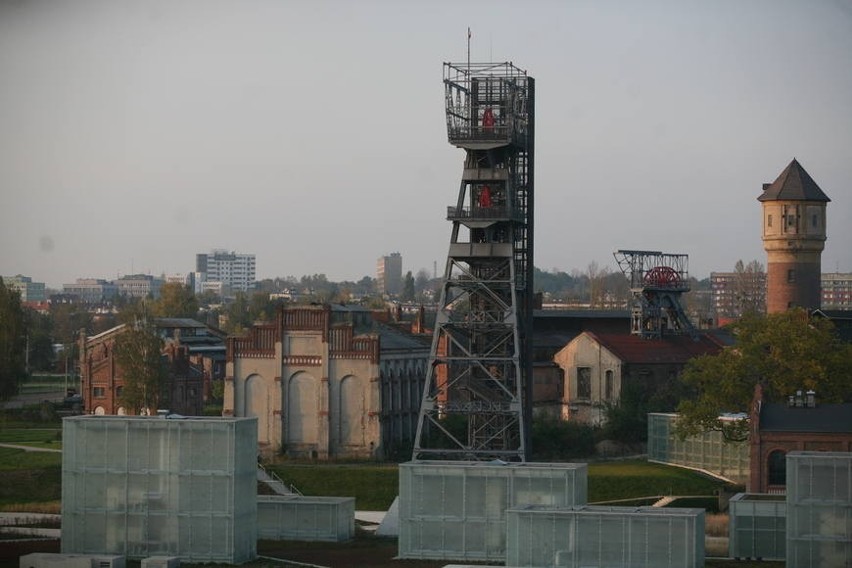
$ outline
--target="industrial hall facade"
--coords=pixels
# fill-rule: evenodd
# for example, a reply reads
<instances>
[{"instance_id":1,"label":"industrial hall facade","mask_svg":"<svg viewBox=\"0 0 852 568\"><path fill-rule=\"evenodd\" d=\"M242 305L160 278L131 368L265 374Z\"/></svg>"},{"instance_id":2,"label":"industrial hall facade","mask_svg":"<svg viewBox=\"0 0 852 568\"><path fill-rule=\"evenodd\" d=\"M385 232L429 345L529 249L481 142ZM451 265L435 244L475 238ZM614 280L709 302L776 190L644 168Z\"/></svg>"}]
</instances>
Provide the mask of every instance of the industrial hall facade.
<instances>
[{"instance_id":1,"label":"industrial hall facade","mask_svg":"<svg viewBox=\"0 0 852 568\"><path fill-rule=\"evenodd\" d=\"M266 456L280 454L317 459L365 458L388 459L403 451L414 437L432 336L390 322L382 321L369 309L339 305L281 307L274 322L255 323L244 336L228 337L223 415L258 418L259 455Z\"/></svg>"},{"instance_id":2,"label":"industrial hall facade","mask_svg":"<svg viewBox=\"0 0 852 568\"><path fill-rule=\"evenodd\" d=\"M159 410L167 409L173 413L192 416L202 415L203 405L211 398L211 384L222 379L224 374L225 336L222 332L192 319L180 318L153 318L150 322L156 333L163 341L162 357L167 373L167 380L160 401L164 408L135 409L126 407L122 397L127 375L116 358L115 345L117 338L129 329L125 323L93 336L87 336L82 332L79 338L79 362L81 377L81 392L84 403L83 411L88 414L105 415L134 415L140 413L154 414Z\"/></svg>"}]
</instances>

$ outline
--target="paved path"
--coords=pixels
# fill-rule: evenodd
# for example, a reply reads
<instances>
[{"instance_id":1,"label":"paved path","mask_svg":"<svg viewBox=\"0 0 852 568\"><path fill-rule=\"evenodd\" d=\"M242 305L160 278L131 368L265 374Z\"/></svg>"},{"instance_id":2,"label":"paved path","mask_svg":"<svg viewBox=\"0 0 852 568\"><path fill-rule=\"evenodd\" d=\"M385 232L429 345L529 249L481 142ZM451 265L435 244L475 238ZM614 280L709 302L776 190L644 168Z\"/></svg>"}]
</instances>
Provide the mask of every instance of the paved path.
<instances>
[{"instance_id":1,"label":"paved path","mask_svg":"<svg viewBox=\"0 0 852 568\"><path fill-rule=\"evenodd\" d=\"M0 533L20 537L43 538L61 538L61 529L57 528L35 528L20 526L16 526L23 524L36 524L47 521L52 522L61 522L61 515L55 514L31 513L0 513Z\"/></svg>"},{"instance_id":2,"label":"paved path","mask_svg":"<svg viewBox=\"0 0 852 568\"><path fill-rule=\"evenodd\" d=\"M15 409L37 405L45 401L52 403L60 403L64 400L65 394L64 390L37 393L31 393L16 395L12 396L9 400L0 402L0 409Z\"/></svg>"},{"instance_id":3,"label":"paved path","mask_svg":"<svg viewBox=\"0 0 852 568\"><path fill-rule=\"evenodd\" d=\"M0 447L24 450L24 451L41 452L45 452L60 453L63 451L61 449L57 449L38 447L22 445L14 444L0 443Z\"/></svg>"}]
</instances>

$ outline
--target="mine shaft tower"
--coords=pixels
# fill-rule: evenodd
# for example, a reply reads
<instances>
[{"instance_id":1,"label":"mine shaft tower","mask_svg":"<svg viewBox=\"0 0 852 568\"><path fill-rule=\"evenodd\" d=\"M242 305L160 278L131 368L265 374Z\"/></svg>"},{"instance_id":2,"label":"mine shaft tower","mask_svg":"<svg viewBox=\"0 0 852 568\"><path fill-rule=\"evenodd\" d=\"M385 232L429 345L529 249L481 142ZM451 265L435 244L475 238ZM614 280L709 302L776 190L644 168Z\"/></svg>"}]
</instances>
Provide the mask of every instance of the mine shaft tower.
<instances>
[{"instance_id":1,"label":"mine shaft tower","mask_svg":"<svg viewBox=\"0 0 852 568\"><path fill-rule=\"evenodd\" d=\"M658 339L664 335L687 334L696 337L696 332L684 310L681 299L682 295L690 290L688 271L688 256L684 254L673 254L656 251L619 250L614 253L615 260L630 283L631 333L646 338Z\"/></svg>"},{"instance_id":2,"label":"mine shaft tower","mask_svg":"<svg viewBox=\"0 0 852 568\"><path fill-rule=\"evenodd\" d=\"M529 448L529 420L531 416L533 252L534 79L510 63L444 63L444 80L448 142L467 151L456 203L448 207L447 220L453 224L413 453L413 460L444 459L526 461Z\"/></svg>"}]
</instances>

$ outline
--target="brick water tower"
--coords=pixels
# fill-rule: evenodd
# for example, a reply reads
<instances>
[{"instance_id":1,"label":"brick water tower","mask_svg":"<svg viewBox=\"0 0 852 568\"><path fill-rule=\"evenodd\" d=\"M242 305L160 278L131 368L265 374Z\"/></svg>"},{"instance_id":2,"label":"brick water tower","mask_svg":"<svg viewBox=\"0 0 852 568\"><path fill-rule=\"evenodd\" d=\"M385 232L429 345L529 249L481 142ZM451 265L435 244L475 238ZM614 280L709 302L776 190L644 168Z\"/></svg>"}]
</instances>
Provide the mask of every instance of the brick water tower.
<instances>
[{"instance_id":1,"label":"brick water tower","mask_svg":"<svg viewBox=\"0 0 852 568\"><path fill-rule=\"evenodd\" d=\"M797 160L793 160L774 182L763 186L763 194L758 198L763 208L763 233L762 238L767 255L767 313L777 313L799 306L808 310L819 309L821 300L821 256L826 238L826 206L830 200Z\"/></svg>"}]
</instances>

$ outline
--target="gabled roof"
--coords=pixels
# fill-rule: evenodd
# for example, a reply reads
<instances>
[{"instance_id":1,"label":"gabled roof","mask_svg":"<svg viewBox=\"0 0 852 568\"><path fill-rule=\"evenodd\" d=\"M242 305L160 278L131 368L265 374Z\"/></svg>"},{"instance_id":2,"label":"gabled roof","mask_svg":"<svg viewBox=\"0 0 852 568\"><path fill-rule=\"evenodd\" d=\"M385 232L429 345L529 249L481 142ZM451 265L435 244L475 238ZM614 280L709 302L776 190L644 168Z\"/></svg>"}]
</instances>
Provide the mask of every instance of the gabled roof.
<instances>
[{"instance_id":1,"label":"gabled roof","mask_svg":"<svg viewBox=\"0 0 852 568\"><path fill-rule=\"evenodd\" d=\"M431 347L431 335L425 336L420 336L404 332L390 326L377 323L374 326L373 331L379 335L380 339L380 348L381 352L398 351L428 352Z\"/></svg>"},{"instance_id":2,"label":"gabled roof","mask_svg":"<svg viewBox=\"0 0 852 568\"><path fill-rule=\"evenodd\" d=\"M764 185L764 191L757 201L806 201L829 202L830 200L794 157L792 161L773 183Z\"/></svg>"},{"instance_id":3,"label":"gabled roof","mask_svg":"<svg viewBox=\"0 0 852 568\"><path fill-rule=\"evenodd\" d=\"M827 310L820 309L813 311L814 315L820 315L830 320L835 321L845 320L846 321L852 321L852 310Z\"/></svg>"},{"instance_id":4,"label":"gabled roof","mask_svg":"<svg viewBox=\"0 0 852 568\"><path fill-rule=\"evenodd\" d=\"M823 317L831 321L834 326L834 331L838 338L843 341L848 343L852 343L852 310L826 310L818 309L813 312L813 316Z\"/></svg>"},{"instance_id":5,"label":"gabled roof","mask_svg":"<svg viewBox=\"0 0 852 568\"><path fill-rule=\"evenodd\" d=\"M658 339L646 339L637 335L627 334L598 334L591 332L585 332L591 337L625 363L630 364L682 364L695 357L703 355L716 355L721 349L720 344L708 336L703 334L694 339L688 335L668 336Z\"/></svg>"},{"instance_id":6,"label":"gabled roof","mask_svg":"<svg viewBox=\"0 0 852 568\"><path fill-rule=\"evenodd\" d=\"M772 432L847 433L852 434L852 404L819 404L814 407L790 407L785 404L773 403L763 403L760 412L760 431Z\"/></svg>"}]
</instances>

